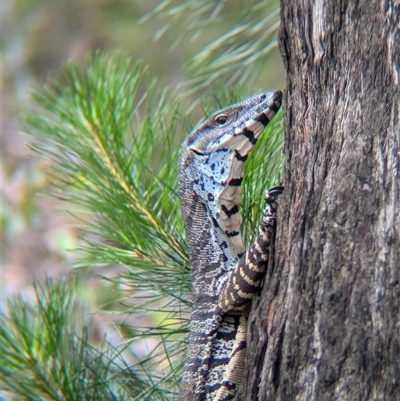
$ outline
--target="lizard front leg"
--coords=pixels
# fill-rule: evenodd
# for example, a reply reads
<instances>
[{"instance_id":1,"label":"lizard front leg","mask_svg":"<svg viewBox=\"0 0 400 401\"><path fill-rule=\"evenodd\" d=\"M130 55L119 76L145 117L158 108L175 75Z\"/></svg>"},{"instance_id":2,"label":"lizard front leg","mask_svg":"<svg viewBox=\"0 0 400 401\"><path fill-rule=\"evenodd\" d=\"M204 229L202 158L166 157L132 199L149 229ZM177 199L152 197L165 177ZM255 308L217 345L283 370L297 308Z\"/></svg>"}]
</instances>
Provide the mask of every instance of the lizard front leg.
<instances>
[{"instance_id":1,"label":"lizard front leg","mask_svg":"<svg viewBox=\"0 0 400 401\"><path fill-rule=\"evenodd\" d=\"M277 208L276 197L283 192L283 186L278 186L268 189L265 195L266 205L263 216L255 241L240 259L235 268L230 275L219 297L218 305L224 313L234 310L239 310L251 301L253 297L258 290L264 277L267 265L269 254L269 247L272 241L275 230L276 220L276 212Z\"/></svg>"},{"instance_id":2,"label":"lizard front leg","mask_svg":"<svg viewBox=\"0 0 400 401\"><path fill-rule=\"evenodd\" d=\"M277 208L276 197L282 193L284 187L278 186L269 189L265 195L266 205L261 223L255 241L240 259L235 268L230 275L219 297L218 304L221 310L225 315L222 320L232 319L231 312L240 311L240 315L236 317L238 324L235 335L235 339L223 377L223 379L214 390L208 395L207 400L219 401L232 400L235 396L243 373L246 348L247 326L247 321L251 300L260 287L266 270L270 249L270 245L274 236L276 224L276 212ZM213 373L213 369L210 369L210 377Z\"/></svg>"}]
</instances>

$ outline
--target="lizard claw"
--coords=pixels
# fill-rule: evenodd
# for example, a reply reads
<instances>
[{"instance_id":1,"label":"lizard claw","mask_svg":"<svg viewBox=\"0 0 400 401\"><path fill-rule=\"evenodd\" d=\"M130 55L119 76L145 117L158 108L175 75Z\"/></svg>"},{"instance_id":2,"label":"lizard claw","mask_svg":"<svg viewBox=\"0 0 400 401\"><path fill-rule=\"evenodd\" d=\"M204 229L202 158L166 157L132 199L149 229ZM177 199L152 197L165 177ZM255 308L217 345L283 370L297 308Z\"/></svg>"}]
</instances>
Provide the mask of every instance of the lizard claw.
<instances>
[{"instance_id":1,"label":"lizard claw","mask_svg":"<svg viewBox=\"0 0 400 401\"><path fill-rule=\"evenodd\" d=\"M276 197L282 194L284 189L284 187L280 185L279 186L275 186L270 188L265 192L264 197L265 201L268 203L270 203L274 201Z\"/></svg>"},{"instance_id":2,"label":"lizard claw","mask_svg":"<svg viewBox=\"0 0 400 401\"><path fill-rule=\"evenodd\" d=\"M276 201L276 197L283 193L284 187L280 185L279 186L271 187L265 192L264 197L266 204L264 211L263 218L263 224L267 227L271 227L275 226L276 215L277 205L275 202Z\"/></svg>"}]
</instances>

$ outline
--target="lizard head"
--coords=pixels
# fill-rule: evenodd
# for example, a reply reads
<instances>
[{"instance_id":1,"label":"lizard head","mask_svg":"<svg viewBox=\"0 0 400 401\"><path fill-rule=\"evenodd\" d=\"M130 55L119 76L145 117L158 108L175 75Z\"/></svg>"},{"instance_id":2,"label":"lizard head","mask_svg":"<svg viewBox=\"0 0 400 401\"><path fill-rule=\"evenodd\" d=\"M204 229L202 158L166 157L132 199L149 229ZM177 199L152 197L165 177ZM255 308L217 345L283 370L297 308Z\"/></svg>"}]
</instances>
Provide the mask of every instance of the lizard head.
<instances>
[{"instance_id":1,"label":"lizard head","mask_svg":"<svg viewBox=\"0 0 400 401\"><path fill-rule=\"evenodd\" d=\"M201 202L211 214L214 224L219 226L224 233L231 239L239 234L240 224L240 217L238 210L241 192L240 188L246 159L265 127L274 116L281 106L282 96L281 91L269 91L252 96L243 101L216 112L207 119L201 122L188 136L182 146L182 151L180 159L179 180L183 217L186 221L186 214L193 210L193 202Z\"/></svg>"}]
</instances>

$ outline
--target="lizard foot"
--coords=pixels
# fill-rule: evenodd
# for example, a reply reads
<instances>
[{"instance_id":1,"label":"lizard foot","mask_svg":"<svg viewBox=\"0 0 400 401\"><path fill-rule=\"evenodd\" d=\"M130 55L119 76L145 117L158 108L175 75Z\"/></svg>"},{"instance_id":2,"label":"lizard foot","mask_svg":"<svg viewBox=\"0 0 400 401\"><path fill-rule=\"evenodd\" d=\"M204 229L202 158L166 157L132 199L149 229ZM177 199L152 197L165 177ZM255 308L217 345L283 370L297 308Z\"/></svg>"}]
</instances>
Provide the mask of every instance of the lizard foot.
<instances>
[{"instance_id":1,"label":"lizard foot","mask_svg":"<svg viewBox=\"0 0 400 401\"><path fill-rule=\"evenodd\" d=\"M284 188L283 186L276 186L271 188L270 188L265 192L264 197L266 204L263 215L263 219L264 229L267 227L274 227L276 222L276 215L277 207L276 198L283 192Z\"/></svg>"},{"instance_id":2,"label":"lizard foot","mask_svg":"<svg viewBox=\"0 0 400 401\"><path fill-rule=\"evenodd\" d=\"M264 197L264 198L267 203L271 203L275 201L277 196L281 195L283 193L284 187L280 185L281 186L275 186L270 188L265 192Z\"/></svg>"}]
</instances>

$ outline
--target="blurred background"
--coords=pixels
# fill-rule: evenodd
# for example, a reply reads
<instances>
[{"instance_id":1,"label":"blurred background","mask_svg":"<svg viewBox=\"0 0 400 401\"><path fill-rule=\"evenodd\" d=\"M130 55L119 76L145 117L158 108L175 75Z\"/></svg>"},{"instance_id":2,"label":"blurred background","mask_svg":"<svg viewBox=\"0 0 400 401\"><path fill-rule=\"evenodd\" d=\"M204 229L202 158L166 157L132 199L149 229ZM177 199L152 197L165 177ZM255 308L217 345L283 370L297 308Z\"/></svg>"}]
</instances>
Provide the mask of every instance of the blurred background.
<instances>
[{"instance_id":1,"label":"blurred background","mask_svg":"<svg viewBox=\"0 0 400 401\"><path fill-rule=\"evenodd\" d=\"M76 219L67 212L68 206L46 194L50 190L46 175L47 168L46 161L33 154L27 145L27 140L18 124L18 116L21 110L29 106L29 93L31 89L43 85L48 74L59 69L62 64L70 59L82 61L87 53L99 49L122 49L134 59L143 59L149 66L149 75L161 78L165 84L174 87L189 78L183 67L189 58L201 51L210 41L222 35L228 28L222 23L202 31L200 35L189 35L176 43L177 38L181 33L178 26L164 30L165 22L157 13L149 18L143 18L161 4L159 0L2 0L2 71L1 75L2 87L1 140L2 163L1 176L2 294L3 299L28 286L36 279L42 281L46 275L57 277L66 273L76 256L73 250L79 242L79 232ZM271 87L284 88L284 75L278 50L274 49L268 56L270 68L258 90ZM240 7L240 0L231 0L224 5L224 12L231 12ZM93 277L100 272L94 271Z\"/></svg>"}]
</instances>

